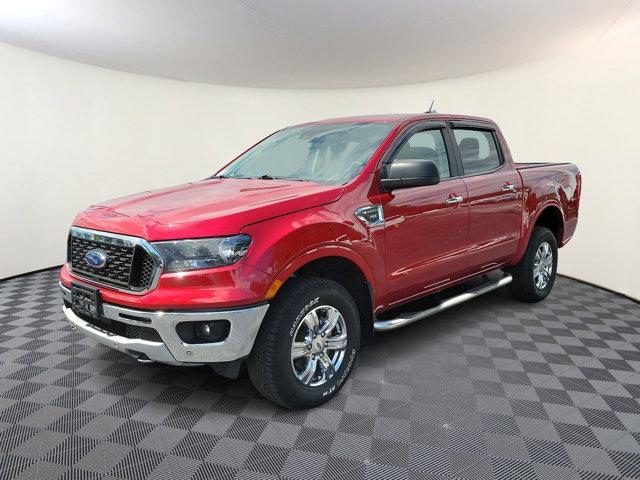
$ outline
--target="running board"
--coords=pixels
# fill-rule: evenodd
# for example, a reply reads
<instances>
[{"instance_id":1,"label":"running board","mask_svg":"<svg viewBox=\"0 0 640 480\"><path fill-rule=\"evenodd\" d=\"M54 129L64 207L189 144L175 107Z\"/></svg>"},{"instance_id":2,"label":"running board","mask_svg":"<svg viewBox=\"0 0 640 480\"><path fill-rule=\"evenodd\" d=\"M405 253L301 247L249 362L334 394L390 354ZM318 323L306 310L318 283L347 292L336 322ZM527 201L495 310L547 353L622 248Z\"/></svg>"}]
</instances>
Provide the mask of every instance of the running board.
<instances>
[{"instance_id":1,"label":"running board","mask_svg":"<svg viewBox=\"0 0 640 480\"><path fill-rule=\"evenodd\" d=\"M387 331L396 329L423 319L438 313L475 298L479 296L502 287L510 283L513 279L510 274L505 274L505 276L498 280L482 284L471 289L465 292L447 299L435 306L422 311L406 313L394 318L383 320L378 320L374 322L374 327L375 331Z\"/></svg>"}]
</instances>

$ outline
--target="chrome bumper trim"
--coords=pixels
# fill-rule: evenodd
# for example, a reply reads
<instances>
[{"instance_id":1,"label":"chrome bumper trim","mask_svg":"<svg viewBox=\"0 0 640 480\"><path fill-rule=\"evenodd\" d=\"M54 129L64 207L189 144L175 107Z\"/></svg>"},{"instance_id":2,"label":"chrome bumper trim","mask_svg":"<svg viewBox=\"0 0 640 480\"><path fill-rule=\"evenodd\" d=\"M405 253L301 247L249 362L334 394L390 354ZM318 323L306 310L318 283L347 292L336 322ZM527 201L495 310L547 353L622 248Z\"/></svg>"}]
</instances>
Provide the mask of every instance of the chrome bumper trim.
<instances>
[{"instance_id":1,"label":"chrome bumper trim","mask_svg":"<svg viewBox=\"0 0 640 480\"><path fill-rule=\"evenodd\" d=\"M136 339L131 339L113 334L102 330L85 321L76 315L70 308L63 306L63 311L74 329L80 330L86 335L107 346L131 355L134 352L144 353L150 360L171 364L181 364L172 355L164 343L160 342L153 342Z\"/></svg>"},{"instance_id":2,"label":"chrome bumper trim","mask_svg":"<svg viewBox=\"0 0 640 480\"><path fill-rule=\"evenodd\" d=\"M96 340L112 348L132 354L126 350L143 353L150 359L164 363L179 364L200 364L232 361L247 356L250 352L263 319L268 308L266 304L241 309L202 311L197 310L171 311L150 311L133 309L103 302L103 316L112 320L133 325L156 329L163 342L152 342L144 340L127 338L107 332L78 317L70 308L63 306L63 311L71 324ZM228 320L231 326L228 338L221 342L202 344L188 344L183 342L176 333L176 326L178 322ZM60 283L59 286L62 298L71 303L71 290Z\"/></svg>"}]
</instances>

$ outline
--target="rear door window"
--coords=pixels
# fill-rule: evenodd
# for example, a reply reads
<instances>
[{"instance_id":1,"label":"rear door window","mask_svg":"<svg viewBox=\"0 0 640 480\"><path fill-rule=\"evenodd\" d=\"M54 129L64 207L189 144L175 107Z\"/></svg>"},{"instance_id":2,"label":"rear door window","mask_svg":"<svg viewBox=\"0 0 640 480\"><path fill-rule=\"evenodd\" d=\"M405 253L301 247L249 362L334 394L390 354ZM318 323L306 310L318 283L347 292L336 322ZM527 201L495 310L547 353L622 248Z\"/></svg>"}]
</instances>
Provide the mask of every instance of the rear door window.
<instances>
[{"instance_id":1,"label":"rear door window","mask_svg":"<svg viewBox=\"0 0 640 480\"><path fill-rule=\"evenodd\" d=\"M493 132L483 130L461 129L453 129L454 135L460 153L465 175L470 175L486 173L497 169L502 163L498 150Z\"/></svg>"}]
</instances>

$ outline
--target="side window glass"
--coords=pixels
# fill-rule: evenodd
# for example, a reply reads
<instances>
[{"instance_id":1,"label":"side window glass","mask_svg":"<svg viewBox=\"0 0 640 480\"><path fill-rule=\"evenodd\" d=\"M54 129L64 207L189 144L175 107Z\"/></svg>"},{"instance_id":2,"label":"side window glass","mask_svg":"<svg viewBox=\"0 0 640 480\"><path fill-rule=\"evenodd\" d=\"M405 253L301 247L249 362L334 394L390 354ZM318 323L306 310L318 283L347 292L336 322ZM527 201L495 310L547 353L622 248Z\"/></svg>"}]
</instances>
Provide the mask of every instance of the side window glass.
<instances>
[{"instance_id":1,"label":"side window glass","mask_svg":"<svg viewBox=\"0 0 640 480\"><path fill-rule=\"evenodd\" d=\"M418 159L431 160L435 162L438 168L441 180L442 179L451 177L448 159L443 136L441 130L431 130L421 131L414 134L406 141L396 155L394 159Z\"/></svg>"},{"instance_id":2,"label":"side window glass","mask_svg":"<svg viewBox=\"0 0 640 480\"><path fill-rule=\"evenodd\" d=\"M459 149L465 174L478 174L492 171L499 167L501 163L500 158L493 134L489 131L462 129L454 129L454 136Z\"/></svg>"}]
</instances>

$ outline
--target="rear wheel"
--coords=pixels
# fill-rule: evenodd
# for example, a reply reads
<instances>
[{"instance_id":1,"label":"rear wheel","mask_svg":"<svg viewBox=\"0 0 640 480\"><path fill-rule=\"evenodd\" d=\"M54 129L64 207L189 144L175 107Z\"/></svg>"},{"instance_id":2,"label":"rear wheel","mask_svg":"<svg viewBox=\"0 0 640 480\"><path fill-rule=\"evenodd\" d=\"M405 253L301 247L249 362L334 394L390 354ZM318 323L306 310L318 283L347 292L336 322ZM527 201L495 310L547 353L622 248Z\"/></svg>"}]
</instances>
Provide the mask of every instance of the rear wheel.
<instances>
[{"instance_id":1,"label":"rear wheel","mask_svg":"<svg viewBox=\"0 0 640 480\"><path fill-rule=\"evenodd\" d=\"M513 297L521 301L531 303L540 301L547 297L551 290L555 281L557 264L557 255L558 251L555 237L549 229L537 225L533 230L526 250L520 263L508 270L513 275L513 281L506 287Z\"/></svg>"},{"instance_id":2,"label":"rear wheel","mask_svg":"<svg viewBox=\"0 0 640 480\"><path fill-rule=\"evenodd\" d=\"M346 289L334 281L322 278L303 277L291 279L281 290L269 309L259 333L248 363L249 375L255 387L267 398L277 404L289 408L309 408L322 404L334 396L348 378L359 349L360 337L360 324L356 305L352 297Z\"/></svg>"}]
</instances>

